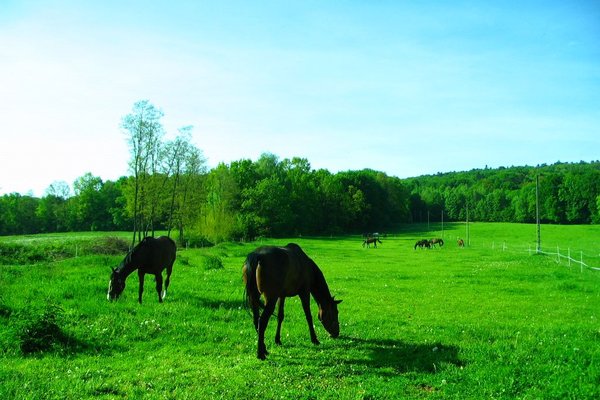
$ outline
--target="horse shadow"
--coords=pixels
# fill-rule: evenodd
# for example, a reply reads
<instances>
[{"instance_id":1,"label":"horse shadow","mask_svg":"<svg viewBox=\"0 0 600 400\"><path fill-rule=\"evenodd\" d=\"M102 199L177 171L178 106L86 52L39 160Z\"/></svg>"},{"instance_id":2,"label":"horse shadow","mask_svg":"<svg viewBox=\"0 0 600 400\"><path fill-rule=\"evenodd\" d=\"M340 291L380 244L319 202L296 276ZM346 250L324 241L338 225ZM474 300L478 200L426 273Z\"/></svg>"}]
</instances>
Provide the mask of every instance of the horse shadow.
<instances>
[{"instance_id":1,"label":"horse shadow","mask_svg":"<svg viewBox=\"0 0 600 400\"><path fill-rule=\"evenodd\" d=\"M466 364L459 359L459 347L436 343L428 344L410 343L399 340L385 339L365 339L347 336L340 336L339 340L346 348L355 350L351 353L356 354L356 347L360 347L364 351L357 352L365 356L347 360L348 364L361 365L373 369L379 370L382 375L394 375L412 372L436 374L442 366L450 364L461 368Z\"/></svg>"},{"instance_id":2,"label":"horse shadow","mask_svg":"<svg viewBox=\"0 0 600 400\"><path fill-rule=\"evenodd\" d=\"M211 299L199 297L194 298L194 303L199 307L203 308L207 308L213 310L223 309L228 310L238 310L242 308L243 304L243 300L225 300Z\"/></svg>"}]
</instances>

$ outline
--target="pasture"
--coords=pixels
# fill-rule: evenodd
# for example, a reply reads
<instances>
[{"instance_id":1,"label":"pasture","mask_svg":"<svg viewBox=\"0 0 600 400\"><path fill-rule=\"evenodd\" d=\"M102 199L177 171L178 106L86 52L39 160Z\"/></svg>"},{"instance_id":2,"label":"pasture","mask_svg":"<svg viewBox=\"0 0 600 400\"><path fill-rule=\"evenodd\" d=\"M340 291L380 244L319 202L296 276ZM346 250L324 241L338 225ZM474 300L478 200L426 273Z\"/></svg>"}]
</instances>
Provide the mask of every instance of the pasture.
<instances>
[{"instance_id":1,"label":"pasture","mask_svg":"<svg viewBox=\"0 0 600 400\"><path fill-rule=\"evenodd\" d=\"M439 236L441 231L426 232L426 226L406 226L382 239L377 248L363 248L361 236L264 240L260 243L227 243L204 249L179 249L166 301L159 305L148 275L143 305L137 303L137 276L131 275L121 299L112 303L105 300L111 267L117 266L124 256L86 255L24 265L0 265L0 398L37 399L125 398L172 399L279 399L387 399L408 398L443 399L520 398L591 399L600 397L600 272L559 264L551 256L529 255L527 249L535 246L535 225L474 224L470 228L471 247L457 248L456 237L465 237L463 224L447 224L444 231L445 245L442 249L412 249L417 239ZM250 313L243 307L241 268L246 255L260 244L284 245L291 241L298 243L323 271L333 295L343 301L339 306L340 338L331 339L316 318L316 303L311 304L320 346L312 345L299 298L287 299L281 346L273 344L277 319L272 318L265 337L269 353L266 362L256 359L256 337ZM543 226L542 247L568 246L575 252L583 251L600 268L599 226ZM33 247L54 241L74 240L75 235L0 238L0 243L29 242ZM37 326L50 326L41 338L51 345L38 351L24 347Z\"/></svg>"}]
</instances>

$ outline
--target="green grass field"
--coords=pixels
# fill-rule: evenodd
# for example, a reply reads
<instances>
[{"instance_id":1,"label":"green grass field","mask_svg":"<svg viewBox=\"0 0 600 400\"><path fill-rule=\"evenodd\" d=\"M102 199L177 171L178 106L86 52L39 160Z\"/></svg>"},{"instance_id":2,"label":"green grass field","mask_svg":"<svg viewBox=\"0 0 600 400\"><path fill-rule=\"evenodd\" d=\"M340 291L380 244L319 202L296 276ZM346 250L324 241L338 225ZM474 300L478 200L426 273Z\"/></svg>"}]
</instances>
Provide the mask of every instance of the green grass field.
<instances>
[{"instance_id":1,"label":"green grass field","mask_svg":"<svg viewBox=\"0 0 600 400\"><path fill-rule=\"evenodd\" d=\"M416 239L441 235L441 227L405 226L384 238L378 248L363 249L360 237L274 239L256 243L226 243L207 249L179 250L168 295L163 304L158 304L152 280L148 276L143 305L137 303L137 275L131 275L121 300L111 303L105 300L110 268L117 265L123 256L87 255L26 265L0 265L0 399L80 399L84 398L179 399L249 398L272 399L341 399L456 398L587 399L600 398L600 271L557 262L554 256L529 255L528 248L535 248L535 225L471 224L470 228L471 247L457 248L456 236L465 237L464 224L445 224L443 249L412 250ZM333 295L344 301L339 305L341 337L330 339L316 318L316 304L312 307L321 346L312 345L300 303L297 297L286 301L286 317L282 331L282 347L273 343L276 320L272 318L265 337L270 354L265 362L256 359L256 336L249 312L242 307L241 269L245 256L260 244L284 245L290 241L298 242L323 270ZM543 226L542 246L555 251L557 246L585 256L586 263L600 268L600 226ZM0 238L0 243L27 243L36 247L45 242L73 240L75 235ZM38 351L29 351L26 346L40 325L52 327L41 340L53 345ZM224 267L206 261L219 257Z\"/></svg>"}]
</instances>

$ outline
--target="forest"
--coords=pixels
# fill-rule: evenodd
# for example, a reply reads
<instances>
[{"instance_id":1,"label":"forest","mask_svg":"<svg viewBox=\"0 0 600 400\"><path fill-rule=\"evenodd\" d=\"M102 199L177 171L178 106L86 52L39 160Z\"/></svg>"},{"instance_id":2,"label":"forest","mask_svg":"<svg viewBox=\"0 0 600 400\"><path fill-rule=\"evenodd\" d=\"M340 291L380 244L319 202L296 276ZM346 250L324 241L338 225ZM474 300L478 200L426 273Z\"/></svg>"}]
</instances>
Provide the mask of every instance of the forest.
<instances>
[{"instance_id":1,"label":"forest","mask_svg":"<svg viewBox=\"0 0 600 400\"><path fill-rule=\"evenodd\" d=\"M208 244L231 240L250 240L260 237L345 234L389 231L401 224L446 221L514 222L531 223L536 221L536 203L539 203L539 217L543 223L566 224L600 224L600 161L478 169L462 172L449 172L403 179L370 169L332 173L323 169L313 170L308 159L298 157L281 159L276 155L264 152L258 160L243 159L209 169L200 149L191 143L192 126L181 127L175 140L166 140L161 120L164 113L146 100L135 102L131 112L122 118L121 127L126 135L130 153L129 170L131 174L114 181L106 181L88 172L70 185L63 181L53 182L41 198L15 193L0 196L0 235L9 235L80 231L133 231L132 243L160 229L189 245Z\"/></svg>"},{"instance_id":2,"label":"forest","mask_svg":"<svg viewBox=\"0 0 600 400\"><path fill-rule=\"evenodd\" d=\"M334 173L324 170L313 170L306 158L280 159L272 154L264 154L257 160L241 160L200 171L192 176L168 176L158 172L147 179L145 204L137 210L143 217L144 234L151 234L150 230L176 230L179 240L214 243L227 240L247 240L262 236L329 235L339 233L356 233L391 230L400 223L448 221L464 221L468 217L470 221L495 222L536 222L536 176L539 176L539 196L540 218L543 223L568 224L600 223L600 162L562 163L532 167L487 168L400 179L372 169ZM53 183L41 198L13 193L0 196L0 235L99 230L133 230L135 178L131 176L105 182L88 172L74 182L72 195L64 182ZM185 187L172 194L176 179L189 181Z\"/></svg>"}]
</instances>

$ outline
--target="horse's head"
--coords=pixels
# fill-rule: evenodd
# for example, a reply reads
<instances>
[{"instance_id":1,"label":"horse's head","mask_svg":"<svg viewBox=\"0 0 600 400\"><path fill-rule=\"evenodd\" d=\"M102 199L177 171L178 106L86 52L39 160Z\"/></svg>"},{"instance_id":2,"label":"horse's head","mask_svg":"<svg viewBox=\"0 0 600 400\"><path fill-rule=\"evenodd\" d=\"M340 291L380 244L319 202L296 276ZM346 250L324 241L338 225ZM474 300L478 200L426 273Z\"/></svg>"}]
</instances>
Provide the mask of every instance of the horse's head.
<instances>
[{"instance_id":1,"label":"horse's head","mask_svg":"<svg viewBox=\"0 0 600 400\"><path fill-rule=\"evenodd\" d=\"M333 338L337 338L340 332L338 316L338 310L337 305L343 300L336 300L332 297L330 302L320 305L318 317L324 327L327 331Z\"/></svg>"},{"instance_id":2,"label":"horse's head","mask_svg":"<svg viewBox=\"0 0 600 400\"><path fill-rule=\"evenodd\" d=\"M125 288L125 278L117 269L112 268L112 271L110 279L108 288L107 299L111 301L117 299L121 294Z\"/></svg>"}]
</instances>

